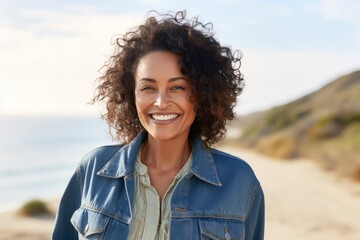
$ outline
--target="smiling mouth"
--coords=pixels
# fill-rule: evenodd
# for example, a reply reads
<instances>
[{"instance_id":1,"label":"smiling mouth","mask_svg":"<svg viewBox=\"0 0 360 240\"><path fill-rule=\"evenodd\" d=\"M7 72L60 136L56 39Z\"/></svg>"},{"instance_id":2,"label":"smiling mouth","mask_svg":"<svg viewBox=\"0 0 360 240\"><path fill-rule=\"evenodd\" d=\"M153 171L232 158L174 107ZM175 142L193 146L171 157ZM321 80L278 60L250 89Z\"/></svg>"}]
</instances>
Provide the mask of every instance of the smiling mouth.
<instances>
[{"instance_id":1,"label":"smiling mouth","mask_svg":"<svg viewBox=\"0 0 360 240\"><path fill-rule=\"evenodd\" d=\"M151 118L155 120L161 121L165 121L174 119L178 117L180 115L178 114L151 114Z\"/></svg>"}]
</instances>

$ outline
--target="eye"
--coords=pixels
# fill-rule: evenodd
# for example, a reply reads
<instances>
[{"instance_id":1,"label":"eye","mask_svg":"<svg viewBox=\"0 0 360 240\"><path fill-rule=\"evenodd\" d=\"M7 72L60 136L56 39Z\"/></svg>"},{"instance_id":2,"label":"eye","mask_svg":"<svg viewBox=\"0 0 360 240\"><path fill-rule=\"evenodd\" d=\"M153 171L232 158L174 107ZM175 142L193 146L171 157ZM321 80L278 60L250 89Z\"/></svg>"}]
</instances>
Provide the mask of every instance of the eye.
<instances>
[{"instance_id":1,"label":"eye","mask_svg":"<svg viewBox=\"0 0 360 240\"><path fill-rule=\"evenodd\" d=\"M177 85L172 87L171 86L171 90L176 90L174 91L181 90L185 90L185 87Z\"/></svg>"},{"instance_id":2,"label":"eye","mask_svg":"<svg viewBox=\"0 0 360 240\"><path fill-rule=\"evenodd\" d=\"M140 89L140 91L150 91L154 90L154 88L150 86L142 86Z\"/></svg>"}]
</instances>

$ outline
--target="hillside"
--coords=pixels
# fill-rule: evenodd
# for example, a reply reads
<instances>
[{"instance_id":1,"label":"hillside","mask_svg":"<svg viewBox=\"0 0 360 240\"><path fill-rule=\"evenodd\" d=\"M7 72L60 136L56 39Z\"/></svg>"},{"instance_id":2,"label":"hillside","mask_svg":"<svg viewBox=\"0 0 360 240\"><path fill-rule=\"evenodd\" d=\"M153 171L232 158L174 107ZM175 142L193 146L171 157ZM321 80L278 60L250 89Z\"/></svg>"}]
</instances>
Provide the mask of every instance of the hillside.
<instances>
[{"instance_id":1,"label":"hillside","mask_svg":"<svg viewBox=\"0 0 360 240\"><path fill-rule=\"evenodd\" d=\"M241 126L242 130L242 134L238 141L244 146L253 148L265 154L286 159L295 159L301 157L307 157L315 160L324 168L328 170L335 170L342 175L351 176L355 179L360 180L360 70L346 75L342 76L326 85L317 91L286 104L271 109L267 111L256 113L246 116L239 116L232 124L232 126Z\"/></svg>"}]
</instances>

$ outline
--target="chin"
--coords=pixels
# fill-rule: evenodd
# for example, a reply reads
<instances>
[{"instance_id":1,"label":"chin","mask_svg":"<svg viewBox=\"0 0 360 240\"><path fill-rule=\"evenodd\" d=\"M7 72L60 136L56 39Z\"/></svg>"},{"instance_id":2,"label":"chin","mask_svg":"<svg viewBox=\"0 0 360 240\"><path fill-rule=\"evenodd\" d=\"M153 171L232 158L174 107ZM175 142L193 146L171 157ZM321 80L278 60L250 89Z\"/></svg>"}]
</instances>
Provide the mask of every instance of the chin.
<instances>
[{"instance_id":1,"label":"chin","mask_svg":"<svg viewBox=\"0 0 360 240\"><path fill-rule=\"evenodd\" d=\"M187 139L189 134L187 131L179 133L174 133L174 131L169 131L164 130L166 131L148 131L148 134L153 138L156 140L161 141L169 141L171 140L178 139L182 138Z\"/></svg>"}]
</instances>

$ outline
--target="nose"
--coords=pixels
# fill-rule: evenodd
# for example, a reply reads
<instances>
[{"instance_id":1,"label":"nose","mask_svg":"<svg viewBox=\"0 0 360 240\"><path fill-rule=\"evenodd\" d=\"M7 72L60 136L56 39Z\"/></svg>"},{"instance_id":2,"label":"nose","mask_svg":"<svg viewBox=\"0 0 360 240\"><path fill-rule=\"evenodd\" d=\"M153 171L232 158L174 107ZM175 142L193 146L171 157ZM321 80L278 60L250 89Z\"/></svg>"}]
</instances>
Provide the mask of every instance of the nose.
<instances>
[{"instance_id":1,"label":"nose","mask_svg":"<svg viewBox=\"0 0 360 240\"><path fill-rule=\"evenodd\" d=\"M154 105L160 109L166 109L170 103L170 101L169 97L167 93L163 91L159 91L159 92L155 101Z\"/></svg>"}]
</instances>

